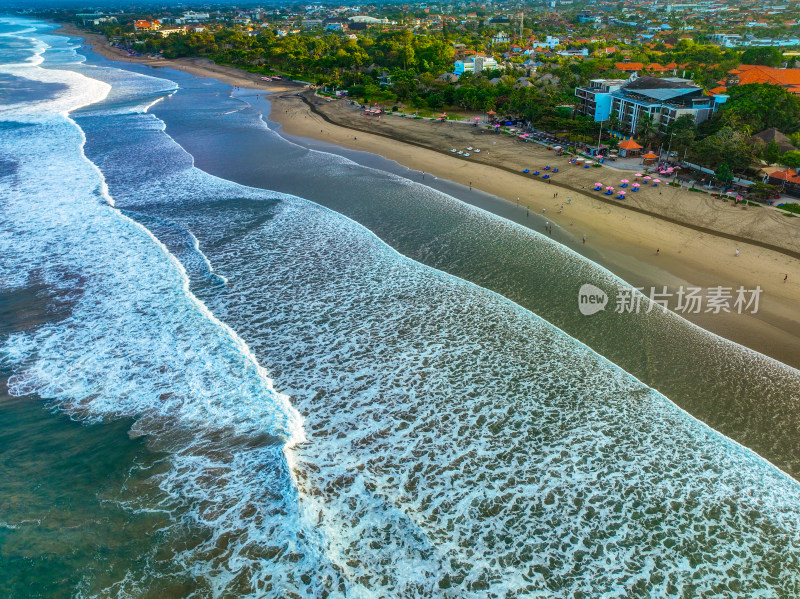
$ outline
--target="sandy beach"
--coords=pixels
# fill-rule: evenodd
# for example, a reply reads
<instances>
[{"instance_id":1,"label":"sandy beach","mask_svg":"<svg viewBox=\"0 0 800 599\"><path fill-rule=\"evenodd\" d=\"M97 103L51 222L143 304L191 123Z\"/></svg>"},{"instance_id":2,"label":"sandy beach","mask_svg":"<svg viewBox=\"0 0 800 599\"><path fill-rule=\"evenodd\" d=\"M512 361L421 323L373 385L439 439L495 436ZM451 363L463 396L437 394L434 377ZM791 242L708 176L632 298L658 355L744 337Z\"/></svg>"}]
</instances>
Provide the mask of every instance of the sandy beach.
<instances>
[{"instance_id":1,"label":"sandy beach","mask_svg":"<svg viewBox=\"0 0 800 599\"><path fill-rule=\"evenodd\" d=\"M463 124L442 123L389 116L368 118L345 101L320 102L309 90L299 97L295 94L282 94L273 98L271 120L279 122L286 134L322 140L353 149L379 154L420 172L446 179L494 194L544 214L571 235L573 249L580 251L584 234L590 247L601 255L601 264L635 286L680 286L754 288L758 285L763 289L758 314L683 314L686 318L710 331L796 367L800 367L800 322L795 307L800 291L800 219L788 218L773 208L742 208L707 195L663 185L630 194L625 207L590 190L596 180L616 187L622 178L633 179L631 173L605 167L584 169L536 144L524 144L512 138ZM541 170L546 165L560 169L549 183L521 172L525 168ZM482 147L468 159L452 156L450 148Z\"/></svg>"},{"instance_id":2,"label":"sandy beach","mask_svg":"<svg viewBox=\"0 0 800 599\"><path fill-rule=\"evenodd\" d=\"M108 45L104 37L65 25L57 33L85 38L97 53L114 60L182 70L198 76L215 78L230 85L273 92L271 120L280 123L285 134L315 139L386 157L420 173L442 178L490 193L542 213L569 234L567 245L580 252L584 241L600 258L601 264L633 285L648 288L652 286L742 287L763 289L757 314L682 314L686 318L708 330L795 367L800 367L800 318L795 307L800 290L800 219L790 218L770 207L746 208L703 194L668 186L646 187L621 202L590 190L595 180L618 187L621 178L633 179L632 172L606 167L585 169L537 144L523 144L514 138L464 124L394 117L363 117L362 112L345 101L325 102L308 89L299 95L299 84L261 81L258 75L195 57L174 60L130 57L123 51ZM548 182L522 173L523 169L540 170L546 165L560 169ZM481 147L467 159L452 155L450 148Z\"/></svg>"}]
</instances>

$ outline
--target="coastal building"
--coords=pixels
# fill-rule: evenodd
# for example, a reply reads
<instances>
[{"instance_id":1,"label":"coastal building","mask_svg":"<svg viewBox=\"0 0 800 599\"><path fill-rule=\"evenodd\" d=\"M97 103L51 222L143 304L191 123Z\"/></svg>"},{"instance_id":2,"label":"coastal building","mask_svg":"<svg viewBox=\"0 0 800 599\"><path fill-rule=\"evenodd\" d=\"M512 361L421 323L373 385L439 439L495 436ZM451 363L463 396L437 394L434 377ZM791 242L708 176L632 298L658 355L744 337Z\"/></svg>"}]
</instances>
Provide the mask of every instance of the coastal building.
<instances>
[{"instance_id":1,"label":"coastal building","mask_svg":"<svg viewBox=\"0 0 800 599\"><path fill-rule=\"evenodd\" d=\"M728 72L726 79L718 82L720 86L709 91L713 93L724 93L731 87L755 83L766 83L780 86L791 93L800 95L800 69L782 69L759 65L740 65L739 67Z\"/></svg>"},{"instance_id":2,"label":"coastal building","mask_svg":"<svg viewBox=\"0 0 800 599\"><path fill-rule=\"evenodd\" d=\"M458 77L466 73L479 73L483 70L488 69L496 69L498 66L497 62L493 57L477 54L477 55L460 60L455 61L454 72Z\"/></svg>"},{"instance_id":3,"label":"coastal building","mask_svg":"<svg viewBox=\"0 0 800 599\"><path fill-rule=\"evenodd\" d=\"M162 26L159 20L150 21L144 20L138 20L134 22L134 28L138 31L157 31Z\"/></svg>"},{"instance_id":4,"label":"coastal building","mask_svg":"<svg viewBox=\"0 0 800 599\"><path fill-rule=\"evenodd\" d=\"M623 130L632 133L636 133L641 117L648 114L663 131L673 120L688 114L697 123L707 120L717 108L720 101L703 93L703 88L689 80L675 77L661 78L647 76L638 77L634 74L627 80L592 80L590 86L576 88L575 94L580 101L576 109L577 114L591 117L596 121L606 121L613 111L618 115Z\"/></svg>"}]
</instances>

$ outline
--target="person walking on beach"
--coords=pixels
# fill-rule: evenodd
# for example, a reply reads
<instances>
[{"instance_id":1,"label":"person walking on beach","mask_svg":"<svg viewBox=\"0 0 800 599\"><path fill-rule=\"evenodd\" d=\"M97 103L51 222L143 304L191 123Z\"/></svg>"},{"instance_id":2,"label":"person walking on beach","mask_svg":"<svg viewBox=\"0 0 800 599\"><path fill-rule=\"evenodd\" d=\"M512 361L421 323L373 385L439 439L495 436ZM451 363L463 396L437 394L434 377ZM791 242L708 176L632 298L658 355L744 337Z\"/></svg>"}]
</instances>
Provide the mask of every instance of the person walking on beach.
<instances>
[{"instance_id":1,"label":"person walking on beach","mask_svg":"<svg viewBox=\"0 0 800 599\"><path fill-rule=\"evenodd\" d=\"M528 205L526 212L526 217L529 217L530 208Z\"/></svg>"},{"instance_id":2,"label":"person walking on beach","mask_svg":"<svg viewBox=\"0 0 800 599\"><path fill-rule=\"evenodd\" d=\"M469 185L469 189L472 190L472 183L470 180Z\"/></svg>"},{"instance_id":3,"label":"person walking on beach","mask_svg":"<svg viewBox=\"0 0 800 599\"><path fill-rule=\"evenodd\" d=\"M659 255L660 253L660 248L658 248L656 252L656 255Z\"/></svg>"},{"instance_id":4,"label":"person walking on beach","mask_svg":"<svg viewBox=\"0 0 800 599\"><path fill-rule=\"evenodd\" d=\"M740 252L739 248L736 248L735 252L735 256L738 257Z\"/></svg>"},{"instance_id":5,"label":"person walking on beach","mask_svg":"<svg viewBox=\"0 0 800 599\"><path fill-rule=\"evenodd\" d=\"M785 274L785 276L783 280L785 283L788 279L788 274L789 273Z\"/></svg>"},{"instance_id":6,"label":"person walking on beach","mask_svg":"<svg viewBox=\"0 0 800 599\"><path fill-rule=\"evenodd\" d=\"M582 240L584 245L586 242L586 236L584 235Z\"/></svg>"}]
</instances>

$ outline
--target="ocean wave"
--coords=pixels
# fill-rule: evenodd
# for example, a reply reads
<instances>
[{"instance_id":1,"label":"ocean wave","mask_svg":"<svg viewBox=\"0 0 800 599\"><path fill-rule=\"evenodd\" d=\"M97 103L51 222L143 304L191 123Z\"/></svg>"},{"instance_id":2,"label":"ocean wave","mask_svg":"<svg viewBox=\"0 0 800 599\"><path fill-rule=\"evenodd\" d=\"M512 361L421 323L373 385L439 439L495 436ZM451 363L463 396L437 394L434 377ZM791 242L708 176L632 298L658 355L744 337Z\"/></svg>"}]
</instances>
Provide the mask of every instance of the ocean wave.
<instances>
[{"instance_id":1,"label":"ocean wave","mask_svg":"<svg viewBox=\"0 0 800 599\"><path fill-rule=\"evenodd\" d=\"M245 343L191 294L185 269L147 229L108 205L112 200L101 172L83 156L84 135L66 114L107 97L109 85L69 71L27 67L21 72L32 81L60 81L69 89L50 100L11 107L4 113L29 126L0 133L4 150L15 157L18 165L13 184L0 186L3 224L0 236L2 286L23 286L36 279L55 289L82 286L68 317L4 339L0 351L4 363L13 373L8 382L9 392L16 395L35 393L73 417L90 422L108 419L133 418L132 435L144 435L155 449L169 453L168 467L152 477L150 496L126 506L131 510L165 510L174 522L164 542L154 544L151 567L133 573L106 589L87 586L86 594L104 596L135 596L143 588L157 587L161 578L192 576L202 593L253 583L258 590L296 588L299 575L317 580L332 576L317 550L316 533L298 510L289 449L305 441L301 417L285 395L278 392ZM223 541L243 524L252 536ZM192 532L191 560L185 543L187 530Z\"/></svg>"},{"instance_id":2,"label":"ocean wave","mask_svg":"<svg viewBox=\"0 0 800 599\"><path fill-rule=\"evenodd\" d=\"M501 596L792 596L797 595L800 486L768 463L688 416L664 397L532 313L496 294L405 257L350 219L298 198L240 186L200 172L153 115L121 110L109 123L102 105L81 113L91 152L108 181L79 153L83 138L70 121L36 111L24 133L7 139L20 161L19 187L3 198L2 275L25 268L57 286L65 273L80 273L83 289L70 317L31 333L13 335L1 349L15 371L11 384L15 392L34 390L77 418L136 418L131 434L144 436L167 456L128 510L164 510L171 522L144 566L101 588L86 582L86 595L137 596L192 579L194 596L496 597ZM175 258L186 255L227 277L226 287L205 285ZM137 222L96 200L109 193ZM265 364L292 402L276 392L259 364ZM121 132L102 144L108 125ZM294 436L302 414L304 439Z\"/></svg>"}]
</instances>

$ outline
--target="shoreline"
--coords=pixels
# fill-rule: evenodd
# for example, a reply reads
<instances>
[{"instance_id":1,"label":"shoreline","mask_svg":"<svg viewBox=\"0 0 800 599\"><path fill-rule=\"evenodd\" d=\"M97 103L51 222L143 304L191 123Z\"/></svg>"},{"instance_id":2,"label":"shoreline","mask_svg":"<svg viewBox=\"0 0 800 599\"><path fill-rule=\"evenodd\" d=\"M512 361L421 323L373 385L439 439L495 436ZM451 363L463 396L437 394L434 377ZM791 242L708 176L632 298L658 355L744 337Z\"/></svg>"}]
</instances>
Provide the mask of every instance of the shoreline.
<instances>
[{"instance_id":1,"label":"shoreline","mask_svg":"<svg viewBox=\"0 0 800 599\"><path fill-rule=\"evenodd\" d=\"M448 151L434 150L415 143L403 142L380 131L366 131L362 128L347 127L320 113L339 101L316 106L292 93L269 97L273 109L268 119L279 124L286 135L321 141L348 149L379 155L420 173L431 175L477 189L504 199L513 205L516 197L525 198L520 204L546 216L572 239L564 245L582 254L582 236L586 234L589 247L600 257L591 259L636 287L683 286L753 288L758 284L763 290L758 314L678 314L706 330L796 368L800 368L800 319L794 307L800 292L800 263L793 249L769 249L750 242L733 240L706 230L701 231L639 209L618 206L564 184L547 184L506 168L455 158ZM388 116L406 125L408 119ZM468 136L472 127L461 125ZM550 165L557 160L549 153ZM741 248L740 256L735 255L735 248ZM596 178L598 169L589 169ZM557 213L563 203L564 213ZM552 198L554 190L560 197Z\"/></svg>"},{"instance_id":2,"label":"shoreline","mask_svg":"<svg viewBox=\"0 0 800 599\"><path fill-rule=\"evenodd\" d=\"M636 287L693 285L705 288L719 286L752 289L758 284L763 290L758 314L678 314L706 330L796 368L800 368L800 317L794 308L800 292L800 237L796 236L798 247L771 249L709 229L690 228L671 218L649 212L643 206L619 206L577 188L581 181L573 176L576 170L569 171L566 158L557 158L543 148L519 148L509 136L479 138L499 142L511 147L511 154L500 152L494 143L481 159L500 154L501 167L451 156L449 151L429 147L437 142L444 147L454 143L452 138L439 139L436 131L429 131L430 144L421 144L410 134L406 140L372 118L358 127L328 110L344 108L346 102L332 101L318 109L307 98L296 96L302 84L260 82L259 76L236 68L216 65L208 59L157 59L129 57L123 51L108 46L103 36L87 33L72 26L63 26L53 33L83 38L98 54L112 60L180 70L199 76L213 78L229 85L275 93L268 100L271 106L270 120L279 124L284 134L325 142L339 147L382 156L412 170L478 189L514 204L514 198L525 198L518 204L545 215L572 239L563 244L582 254L582 235L597 256L591 259ZM534 149L571 176L570 185L557 180L555 185L525 176L513 168L513 157ZM467 125L441 125L466 140L474 139L475 130ZM612 168L586 169L588 177L608 178ZM389 117L392 126L420 125L409 119ZM773 215L756 211L773 209L757 208L747 212L766 221ZM654 190L644 188L637 196L644 196ZM734 248L742 248L741 256L734 256ZM564 197L548 197L555 192ZM557 213L563 203L564 213ZM438 126L424 120L429 127Z\"/></svg>"},{"instance_id":3,"label":"shoreline","mask_svg":"<svg viewBox=\"0 0 800 599\"><path fill-rule=\"evenodd\" d=\"M111 45L103 35L84 31L72 24L58 22L59 27L50 33L71 37L82 38L85 45L90 47L94 52L103 57L115 61L147 65L156 68L168 68L186 72L199 77L215 79L223 83L237 87L255 89L267 92L278 93L303 89L307 84L282 80L277 82L272 81L268 82L260 79L260 75L248 72L238 68L215 64L212 60L204 58L183 58L173 59L142 57L131 57L124 51Z\"/></svg>"}]
</instances>

